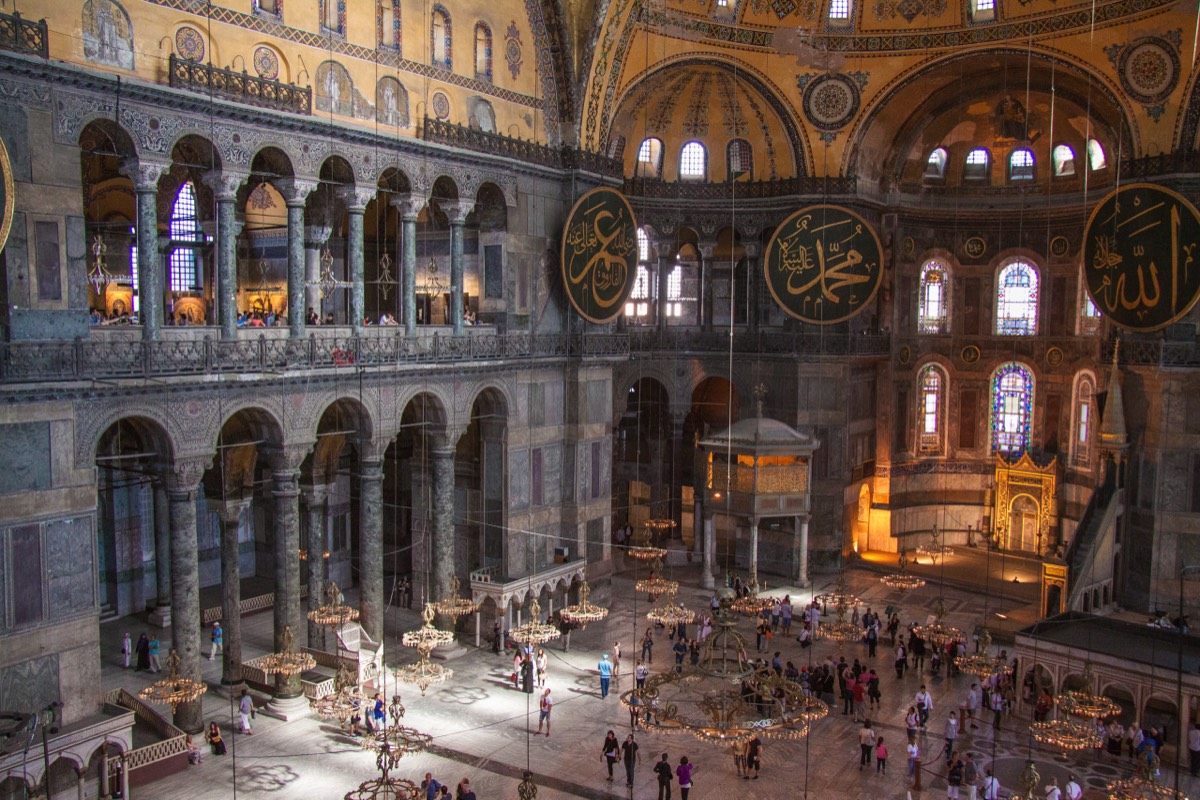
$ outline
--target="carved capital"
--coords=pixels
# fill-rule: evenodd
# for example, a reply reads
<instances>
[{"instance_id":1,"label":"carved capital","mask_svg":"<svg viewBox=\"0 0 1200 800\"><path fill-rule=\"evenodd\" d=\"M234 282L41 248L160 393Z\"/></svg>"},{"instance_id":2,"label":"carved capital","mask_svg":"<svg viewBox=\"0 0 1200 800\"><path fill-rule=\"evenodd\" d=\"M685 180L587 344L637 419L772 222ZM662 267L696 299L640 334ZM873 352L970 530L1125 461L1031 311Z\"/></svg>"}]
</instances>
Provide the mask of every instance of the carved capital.
<instances>
[{"instance_id":1,"label":"carved capital","mask_svg":"<svg viewBox=\"0 0 1200 800\"><path fill-rule=\"evenodd\" d=\"M426 205L426 201L421 197L415 194L406 194L402 195L392 195L390 201L390 205L395 208L403 221L410 222L414 222L418 219L420 212Z\"/></svg>"},{"instance_id":2,"label":"carved capital","mask_svg":"<svg viewBox=\"0 0 1200 800\"><path fill-rule=\"evenodd\" d=\"M249 506L251 502L250 498L233 500L210 500L207 505L211 511L215 512L222 523L229 524L235 524L239 521L242 511Z\"/></svg>"},{"instance_id":3,"label":"carved capital","mask_svg":"<svg viewBox=\"0 0 1200 800\"><path fill-rule=\"evenodd\" d=\"M677 252L677 244L674 235L668 236L657 237L652 240L652 244L654 249L656 258L659 260L674 258Z\"/></svg>"},{"instance_id":4,"label":"carved capital","mask_svg":"<svg viewBox=\"0 0 1200 800\"><path fill-rule=\"evenodd\" d=\"M442 202L438 205L446 215L450 225L463 225L468 215L474 208L474 203L470 201L463 201L450 201Z\"/></svg>"},{"instance_id":5,"label":"carved capital","mask_svg":"<svg viewBox=\"0 0 1200 800\"><path fill-rule=\"evenodd\" d=\"M746 242L742 244L746 258L758 258L761 250L760 245L756 242Z\"/></svg>"},{"instance_id":6,"label":"carved capital","mask_svg":"<svg viewBox=\"0 0 1200 800\"><path fill-rule=\"evenodd\" d=\"M329 488L328 484L320 483L314 484L306 484L301 486L301 498L305 505L309 507L320 507L325 505L329 492Z\"/></svg>"},{"instance_id":7,"label":"carved capital","mask_svg":"<svg viewBox=\"0 0 1200 800\"><path fill-rule=\"evenodd\" d=\"M313 448L311 443L264 448L262 454L265 461L269 466L278 482L282 476L289 475L298 476L301 465Z\"/></svg>"},{"instance_id":8,"label":"carved capital","mask_svg":"<svg viewBox=\"0 0 1200 800\"><path fill-rule=\"evenodd\" d=\"M304 229L304 243L306 247L318 248L324 245L329 239L332 233L332 227L328 225L306 225Z\"/></svg>"},{"instance_id":9,"label":"carved capital","mask_svg":"<svg viewBox=\"0 0 1200 800\"><path fill-rule=\"evenodd\" d=\"M235 202L238 191L248 178L248 174L234 172L226 170L220 171L215 170L205 173L203 179L205 184L212 188L217 202Z\"/></svg>"},{"instance_id":10,"label":"carved capital","mask_svg":"<svg viewBox=\"0 0 1200 800\"><path fill-rule=\"evenodd\" d=\"M144 158L128 158L120 164L120 172L130 178L137 192L153 192L157 191L159 179L170 169L170 162L155 160Z\"/></svg>"},{"instance_id":11,"label":"carved capital","mask_svg":"<svg viewBox=\"0 0 1200 800\"><path fill-rule=\"evenodd\" d=\"M713 259L715 255L716 243L701 243L698 248L702 259L709 260Z\"/></svg>"},{"instance_id":12,"label":"carved capital","mask_svg":"<svg viewBox=\"0 0 1200 800\"><path fill-rule=\"evenodd\" d=\"M367 205L375 196L377 191L375 188L367 188L351 186L343 186L339 192L339 196L346 205L349 212L354 213L360 213L364 212Z\"/></svg>"},{"instance_id":13,"label":"carved capital","mask_svg":"<svg viewBox=\"0 0 1200 800\"><path fill-rule=\"evenodd\" d=\"M303 205L309 194L317 188L319 181L311 180L304 180L296 178L289 178L278 181L275 186L285 200L286 205L290 207Z\"/></svg>"},{"instance_id":14,"label":"carved capital","mask_svg":"<svg viewBox=\"0 0 1200 800\"><path fill-rule=\"evenodd\" d=\"M170 463L169 472L165 477L167 485L169 491L175 493L191 493L197 489L210 463L210 459L196 459L178 459Z\"/></svg>"}]
</instances>

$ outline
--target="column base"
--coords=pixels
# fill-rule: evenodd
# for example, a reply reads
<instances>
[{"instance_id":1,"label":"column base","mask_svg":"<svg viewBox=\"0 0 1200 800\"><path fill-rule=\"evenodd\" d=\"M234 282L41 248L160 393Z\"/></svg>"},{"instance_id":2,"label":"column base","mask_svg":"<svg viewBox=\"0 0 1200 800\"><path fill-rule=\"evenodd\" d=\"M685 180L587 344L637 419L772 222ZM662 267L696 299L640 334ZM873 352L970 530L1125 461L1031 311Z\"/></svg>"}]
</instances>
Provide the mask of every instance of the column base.
<instances>
[{"instance_id":1,"label":"column base","mask_svg":"<svg viewBox=\"0 0 1200 800\"><path fill-rule=\"evenodd\" d=\"M461 644L457 638L447 644L439 646L432 651L431 656L434 660L447 661L451 661L459 658L465 655L469 652L468 648Z\"/></svg>"},{"instance_id":2,"label":"column base","mask_svg":"<svg viewBox=\"0 0 1200 800\"><path fill-rule=\"evenodd\" d=\"M700 587L704 589L715 589L715 581L714 577L709 569L702 569L700 579Z\"/></svg>"},{"instance_id":3,"label":"column base","mask_svg":"<svg viewBox=\"0 0 1200 800\"><path fill-rule=\"evenodd\" d=\"M171 627L171 606L158 606L149 612L148 619L148 623L153 626L161 629L165 629Z\"/></svg>"},{"instance_id":4,"label":"column base","mask_svg":"<svg viewBox=\"0 0 1200 800\"><path fill-rule=\"evenodd\" d=\"M264 707L260 711L267 716L285 721L291 721L311 716L311 707L307 698L302 694L296 697L288 698L274 698Z\"/></svg>"}]
</instances>

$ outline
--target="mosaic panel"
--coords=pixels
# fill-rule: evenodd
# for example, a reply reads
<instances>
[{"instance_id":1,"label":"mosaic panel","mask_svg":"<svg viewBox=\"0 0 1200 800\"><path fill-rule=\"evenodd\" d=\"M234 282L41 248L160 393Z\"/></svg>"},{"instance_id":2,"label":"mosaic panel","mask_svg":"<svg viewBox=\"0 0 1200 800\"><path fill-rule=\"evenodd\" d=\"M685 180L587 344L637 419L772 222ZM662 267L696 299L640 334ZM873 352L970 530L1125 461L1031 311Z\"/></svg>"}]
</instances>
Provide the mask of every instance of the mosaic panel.
<instances>
[{"instance_id":1,"label":"mosaic panel","mask_svg":"<svg viewBox=\"0 0 1200 800\"><path fill-rule=\"evenodd\" d=\"M686 117L683 126L683 131L687 136L700 137L707 136L709 131L708 115L712 74L706 72L701 75L693 92Z\"/></svg>"},{"instance_id":2,"label":"mosaic panel","mask_svg":"<svg viewBox=\"0 0 1200 800\"><path fill-rule=\"evenodd\" d=\"M860 106L860 96L858 87L852 79L843 74L826 74L808 82L803 95L803 107L807 120L818 129L828 131L840 129L854 116Z\"/></svg>"},{"instance_id":3,"label":"mosaic panel","mask_svg":"<svg viewBox=\"0 0 1200 800\"><path fill-rule=\"evenodd\" d=\"M129 15L121 5L113 0L85 0L82 9L82 35L85 59L92 62L129 70L134 69L133 28Z\"/></svg>"},{"instance_id":4,"label":"mosaic panel","mask_svg":"<svg viewBox=\"0 0 1200 800\"><path fill-rule=\"evenodd\" d=\"M718 90L720 94L720 102L723 118L723 128L726 135L733 137L745 136L749 129L745 113L741 106L737 91L737 86L730 76L726 74L720 74L718 78Z\"/></svg>"},{"instance_id":5,"label":"mosaic panel","mask_svg":"<svg viewBox=\"0 0 1200 800\"><path fill-rule=\"evenodd\" d=\"M253 58L253 65L259 77L268 80L276 80L279 75L279 60L278 56L273 49L265 46L260 46L254 51Z\"/></svg>"},{"instance_id":6,"label":"mosaic panel","mask_svg":"<svg viewBox=\"0 0 1200 800\"><path fill-rule=\"evenodd\" d=\"M182 26L176 31L175 42L175 49L177 54L184 59L197 62L203 61L206 49L203 37L195 28L188 26Z\"/></svg>"},{"instance_id":7,"label":"mosaic panel","mask_svg":"<svg viewBox=\"0 0 1200 800\"><path fill-rule=\"evenodd\" d=\"M508 27L506 35L505 60L513 79L517 79L521 71L523 54L520 33L514 19Z\"/></svg>"}]
</instances>

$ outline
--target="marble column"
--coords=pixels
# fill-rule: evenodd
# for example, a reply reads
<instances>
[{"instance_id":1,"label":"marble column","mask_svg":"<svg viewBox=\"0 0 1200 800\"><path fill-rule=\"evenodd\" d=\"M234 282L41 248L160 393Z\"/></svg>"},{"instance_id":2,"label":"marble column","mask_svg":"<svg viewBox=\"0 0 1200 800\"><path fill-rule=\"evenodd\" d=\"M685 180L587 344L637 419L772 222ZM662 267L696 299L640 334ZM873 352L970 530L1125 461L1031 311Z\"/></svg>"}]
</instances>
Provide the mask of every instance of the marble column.
<instances>
[{"instance_id":1,"label":"marble column","mask_svg":"<svg viewBox=\"0 0 1200 800\"><path fill-rule=\"evenodd\" d=\"M758 581L758 543L759 533L757 520L753 520L750 527L749 556L749 582L752 587L757 587Z\"/></svg>"},{"instance_id":2,"label":"marble column","mask_svg":"<svg viewBox=\"0 0 1200 800\"><path fill-rule=\"evenodd\" d=\"M321 253L322 249L329 239L332 233L332 226L307 225L304 230L305 292L306 301L304 311L306 315L309 308L314 310L323 317L321 290L319 284L321 269Z\"/></svg>"},{"instance_id":3,"label":"marble column","mask_svg":"<svg viewBox=\"0 0 1200 800\"><path fill-rule=\"evenodd\" d=\"M809 530L809 521L807 517L800 519L796 549L798 556L798 563L796 569L797 586L806 587L810 585L808 573L808 552Z\"/></svg>"},{"instance_id":4,"label":"marble column","mask_svg":"<svg viewBox=\"0 0 1200 800\"><path fill-rule=\"evenodd\" d=\"M431 591L434 598L444 597L449 593L451 577L455 574L454 507L454 446L447 438L432 445L431 455L433 470L433 487L432 498L433 526L431 547L433 576Z\"/></svg>"},{"instance_id":5,"label":"marble column","mask_svg":"<svg viewBox=\"0 0 1200 800\"><path fill-rule=\"evenodd\" d=\"M360 498L360 559L360 618L362 627L368 637L376 642L382 642L384 595L383 586L382 461L364 459L360 466L359 494Z\"/></svg>"},{"instance_id":6,"label":"marble column","mask_svg":"<svg viewBox=\"0 0 1200 800\"><path fill-rule=\"evenodd\" d=\"M364 216L366 206L374 195L374 190L365 190L348 187L344 194L347 210L347 247L348 277L350 284L350 321L356 333L362 330L365 314L364 228Z\"/></svg>"},{"instance_id":7,"label":"marble column","mask_svg":"<svg viewBox=\"0 0 1200 800\"><path fill-rule=\"evenodd\" d=\"M220 554L221 558L223 650L221 684L231 686L242 683L241 613L240 608L241 597L240 586L241 577L239 559L239 531L242 512L247 505L245 501L215 503L221 526Z\"/></svg>"},{"instance_id":8,"label":"marble column","mask_svg":"<svg viewBox=\"0 0 1200 800\"><path fill-rule=\"evenodd\" d=\"M150 623L161 628L168 628L171 624L170 542L171 537L170 508L166 481L162 478L155 478L152 482L155 543L156 583L157 588L155 608L150 615Z\"/></svg>"},{"instance_id":9,"label":"marble column","mask_svg":"<svg viewBox=\"0 0 1200 800\"><path fill-rule=\"evenodd\" d=\"M298 648L302 642L303 631L299 592L299 496L298 477L302 454L290 449L274 462L272 473L272 492L274 503L275 579L274 618L274 647L276 653L282 650L284 628L290 626ZM301 692L299 676L287 677L281 675L276 678L276 697L285 700L298 697Z\"/></svg>"},{"instance_id":10,"label":"marble column","mask_svg":"<svg viewBox=\"0 0 1200 800\"><path fill-rule=\"evenodd\" d=\"M454 335L459 336L463 334L463 316L464 312L463 301L464 277L463 256L463 229L467 215L472 209L472 204L464 201L453 203L446 203L441 206L448 217L450 228L450 307L449 312Z\"/></svg>"},{"instance_id":11,"label":"marble column","mask_svg":"<svg viewBox=\"0 0 1200 800\"><path fill-rule=\"evenodd\" d=\"M306 295L304 236L305 202L308 194L316 187L316 183L289 179L281 182L278 188L287 204L288 236L288 280L287 284L289 333L292 338L302 338L305 334L305 307Z\"/></svg>"},{"instance_id":12,"label":"marble column","mask_svg":"<svg viewBox=\"0 0 1200 800\"><path fill-rule=\"evenodd\" d=\"M674 239L658 242L658 261L657 274L655 280L656 289L655 306L655 320L656 328L663 333L667 327L668 284L671 271L675 263L674 254Z\"/></svg>"},{"instance_id":13,"label":"marble column","mask_svg":"<svg viewBox=\"0 0 1200 800\"><path fill-rule=\"evenodd\" d=\"M407 337L415 335L416 329L416 223L423 202L412 195L394 195L391 200L392 206L396 208L400 218L401 228L401 259L400 268L402 284L402 319Z\"/></svg>"},{"instance_id":14,"label":"marble column","mask_svg":"<svg viewBox=\"0 0 1200 800\"><path fill-rule=\"evenodd\" d=\"M224 172L213 172L205 175L205 182L212 188L217 204L216 258L217 264L217 315L222 338L227 340L236 338L238 273L237 266L237 238L242 228L242 222L237 219L236 210L237 193L245 179L246 175Z\"/></svg>"},{"instance_id":15,"label":"marble column","mask_svg":"<svg viewBox=\"0 0 1200 800\"><path fill-rule=\"evenodd\" d=\"M308 554L308 607L310 611L320 606L325 602L326 574L327 564L324 556L327 540L326 530L327 526L327 486L322 484L303 487L302 500L305 512L306 547ZM313 648L324 647L324 626L308 621L308 645Z\"/></svg>"},{"instance_id":16,"label":"marble column","mask_svg":"<svg viewBox=\"0 0 1200 800\"><path fill-rule=\"evenodd\" d=\"M701 261L699 322L702 330L707 332L713 330L713 262L715 250L715 244L707 244L700 247Z\"/></svg>"},{"instance_id":17,"label":"marble column","mask_svg":"<svg viewBox=\"0 0 1200 800\"><path fill-rule=\"evenodd\" d=\"M708 589L714 589L714 583L712 565L712 549L709 541L712 534L709 518L705 515L703 503L699 498L694 501L694 519L695 537L701 549L702 563L702 569L700 583L701 588Z\"/></svg>"},{"instance_id":18,"label":"marble column","mask_svg":"<svg viewBox=\"0 0 1200 800\"><path fill-rule=\"evenodd\" d=\"M751 332L757 332L759 328L760 316L760 282L758 258L760 250L756 244L751 243L744 245L747 264L747 290L748 324Z\"/></svg>"},{"instance_id":19,"label":"marble column","mask_svg":"<svg viewBox=\"0 0 1200 800\"><path fill-rule=\"evenodd\" d=\"M180 461L174 463L168 480L171 538L170 553L172 605L171 646L180 658L179 675L200 680L200 619L197 514L197 491L206 466L201 461ZM174 725L187 732L198 733L203 729L202 706L199 700L179 705L174 712ZM169 648L163 647L162 652L164 667Z\"/></svg>"},{"instance_id":20,"label":"marble column","mask_svg":"<svg viewBox=\"0 0 1200 800\"><path fill-rule=\"evenodd\" d=\"M160 336L163 314L163 293L158 224L157 196L159 178L170 169L170 163L149 161L142 159L126 161L122 166L122 170L133 182L136 195L137 221L139 320L144 340L157 340Z\"/></svg>"}]
</instances>

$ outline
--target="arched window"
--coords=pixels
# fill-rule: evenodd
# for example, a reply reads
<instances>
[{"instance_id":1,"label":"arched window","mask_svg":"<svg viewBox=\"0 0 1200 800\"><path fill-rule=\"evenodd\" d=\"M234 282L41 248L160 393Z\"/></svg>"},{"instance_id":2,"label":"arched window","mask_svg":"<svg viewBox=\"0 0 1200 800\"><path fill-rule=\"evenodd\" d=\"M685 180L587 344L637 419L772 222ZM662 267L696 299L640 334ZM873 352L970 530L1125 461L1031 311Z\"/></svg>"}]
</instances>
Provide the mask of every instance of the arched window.
<instances>
[{"instance_id":1,"label":"arched window","mask_svg":"<svg viewBox=\"0 0 1200 800\"><path fill-rule=\"evenodd\" d=\"M322 33L340 36L345 36L345 16L346 12L344 0L320 0L321 10L321 23Z\"/></svg>"},{"instance_id":2,"label":"arched window","mask_svg":"<svg viewBox=\"0 0 1200 800\"><path fill-rule=\"evenodd\" d=\"M936 261L929 261L922 268L920 283L918 329L922 333L948 333L948 273L944 264Z\"/></svg>"},{"instance_id":3,"label":"arched window","mask_svg":"<svg viewBox=\"0 0 1200 800\"><path fill-rule=\"evenodd\" d=\"M641 263L648 263L650 260L650 244L648 236L643 228L637 228L638 255L638 261Z\"/></svg>"},{"instance_id":4,"label":"arched window","mask_svg":"<svg viewBox=\"0 0 1200 800\"><path fill-rule=\"evenodd\" d=\"M744 175L753 178L753 162L751 144L743 139L735 139L730 141L727 150L727 166L730 179L736 179Z\"/></svg>"},{"instance_id":5,"label":"arched window","mask_svg":"<svg viewBox=\"0 0 1200 800\"><path fill-rule=\"evenodd\" d=\"M683 303L683 266L675 263L667 277L667 302L665 306L666 317L682 317Z\"/></svg>"},{"instance_id":6,"label":"arched window","mask_svg":"<svg viewBox=\"0 0 1200 800\"><path fill-rule=\"evenodd\" d=\"M169 259L169 292L185 292L190 291L199 284L197 273L195 253L191 243L203 241L204 235L200 229L197 214L197 203L194 185L189 180L179 190L172 209L169 232L172 247Z\"/></svg>"},{"instance_id":7,"label":"arched window","mask_svg":"<svg viewBox=\"0 0 1200 800\"><path fill-rule=\"evenodd\" d=\"M1009 160L1009 179L1013 181L1033 180L1035 176L1034 169L1034 159L1032 151L1026 148L1022 148L1012 151Z\"/></svg>"},{"instance_id":8,"label":"arched window","mask_svg":"<svg viewBox=\"0 0 1200 800\"><path fill-rule=\"evenodd\" d=\"M704 145L697 141L692 141L685 144L681 150L679 166L679 179L692 181L705 180L707 175L706 160L706 151Z\"/></svg>"},{"instance_id":9,"label":"arched window","mask_svg":"<svg viewBox=\"0 0 1200 800\"><path fill-rule=\"evenodd\" d=\"M993 450L1000 453L1017 454L1028 449L1030 442L1030 428L1034 395L1034 381L1031 372L1024 366L1015 362L1009 362L998 368L994 375L992 385L992 442Z\"/></svg>"},{"instance_id":10,"label":"arched window","mask_svg":"<svg viewBox=\"0 0 1200 800\"><path fill-rule=\"evenodd\" d=\"M432 65L448 69L452 69L452 34L450 17L447 11L440 6L435 6L432 12L431 21L431 43Z\"/></svg>"},{"instance_id":11,"label":"arched window","mask_svg":"<svg viewBox=\"0 0 1200 800\"><path fill-rule=\"evenodd\" d=\"M649 271L644 265L638 264L636 272L633 287L630 293L629 298L625 305L625 315L636 320L648 318L649 312L650 286Z\"/></svg>"},{"instance_id":12,"label":"arched window","mask_svg":"<svg viewBox=\"0 0 1200 800\"><path fill-rule=\"evenodd\" d=\"M636 176L657 178L661 177L663 146L662 140L651 137L643 140L638 151L636 171Z\"/></svg>"},{"instance_id":13,"label":"arched window","mask_svg":"<svg viewBox=\"0 0 1200 800\"><path fill-rule=\"evenodd\" d=\"M1002 335L1035 335L1037 326L1038 306L1038 273L1031 264L1021 261L1014 261L1005 266L999 273L997 282L996 317L995 333Z\"/></svg>"},{"instance_id":14,"label":"arched window","mask_svg":"<svg viewBox=\"0 0 1200 800\"><path fill-rule=\"evenodd\" d=\"M1094 393L1094 380L1090 373L1084 372L1077 377L1075 385L1072 424L1071 454L1074 465L1085 469L1090 463L1090 444L1095 426Z\"/></svg>"},{"instance_id":15,"label":"arched window","mask_svg":"<svg viewBox=\"0 0 1200 800\"><path fill-rule=\"evenodd\" d=\"M917 452L923 455L937 455L943 452L943 439L944 399L947 387L945 375L937 366L928 365L918 373L916 390L918 399L917 440Z\"/></svg>"},{"instance_id":16,"label":"arched window","mask_svg":"<svg viewBox=\"0 0 1200 800\"><path fill-rule=\"evenodd\" d=\"M993 20L995 17L995 0L970 0L971 21L976 22L984 22Z\"/></svg>"},{"instance_id":17,"label":"arched window","mask_svg":"<svg viewBox=\"0 0 1200 800\"><path fill-rule=\"evenodd\" d=\"M1079 333L1090 334L1097 332L1100 326L1101 314L1100 310L1092 299L1086 288L1081 282L1080 290L1082 299L1079 308Z\"/></svg>"},{"instance_id":18,"label":"arched window","mask_svg":"<svg viewBox=\"0 0 1200 800\"><path fill-rule=\"evenodd\" d=\"M1052 156L1054 173L1055 177L1067 177L1076 175L1075 160L1075 155L1073 150L1069 145L1061 144L1054 148Z\"/></svg>"},{"instance_id":19,"label":"arched window","mask_svg":"<svg viewBox=\"0 0 1200 800\"><path fill-rule=\"evenodd\" d=\"M990 165L990 154L988 150L984 148L977 148L970 151L967 156L964 167L963 175L964 179L973 180L982 180L988 177Z\"/></svg>"},{"instance_id":20,"label":"arched window","mask_svg":"<svg viewBox=\"0 0 1200 800\"><path fill-rule=\"evenodd\" d=\"M1087 144L1089 169L1093 171L1102 170L1106 168L1106 158L1104 150L1101 144L1096 139L1089 139Z\"/></svg>"},{"instance_id":21,"label":"arched window","mask_svg":"<svg viewBox=\"0 0 1200 800\"><path fill-rule=\"evenodd\" d=\"M256 13L261 14L269 15L277 18L281 17L281 12L282 0L254 0L253 8Z\"/></svg>"},{"instance_id":22,"label":"arched window","mask_svg":"<svg viewBox=\"0 0 1200 800\"><path fill-rule=\"evenodd\" d=\"M924 173L924 177L928 179L940 180L944 179L947 156L947 151L940 147L933 150L928 157Z\"/></svg>"},{"instance_id":23,"label":"arched window","mask_svg":"<svg viewBox=\"0 0 1200 800\"><path fill-rule=\"evenodd\" d=\"M401 41L400 32L400 0L378 0L378 33L379 45L381 49L399 50Z\"/></svg>"},{"instance_id":24,"label":"arched window","mask_svg":"<svg viewBox=\"0 0 1200 800\"><path fill-rule=\"evenodd\" d=\"M852 0L830 0L828 18L831 23L837 25L845 25L851 20L852 12Z\"/></svg>"},{"instance_id":25,"label":"arched window","mask_svg":"<svg viewBox=\"0 0 1200 800\"><path fill-rule=\"evenodd\" d=\"M478 80L492 81L492 35L488 26L481 22L475 26L475 73Z\"/></svg>"}]
</instances>

